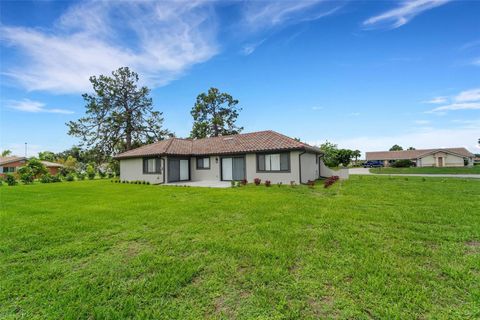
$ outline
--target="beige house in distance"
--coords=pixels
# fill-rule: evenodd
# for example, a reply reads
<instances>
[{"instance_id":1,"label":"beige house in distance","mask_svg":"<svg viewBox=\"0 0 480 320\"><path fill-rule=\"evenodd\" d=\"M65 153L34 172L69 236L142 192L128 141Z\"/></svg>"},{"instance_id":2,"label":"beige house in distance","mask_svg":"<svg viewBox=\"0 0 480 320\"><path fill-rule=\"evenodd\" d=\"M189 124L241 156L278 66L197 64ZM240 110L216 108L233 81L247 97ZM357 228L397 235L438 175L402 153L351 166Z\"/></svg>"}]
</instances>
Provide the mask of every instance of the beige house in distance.
<instances>
[{"instance_id":1,"label":"beige house in distance","mask_svg":"<svg viewBox=\"0 0 480 320\"><path fill-rule=\"evenodd\" d=\"M320 149L273 131L262 131L258 132L198 139L186 139L172 138L147 145L119 154L115 158L120 161L120 179L128 181L147 181L154 184L159 184L189 181L240 181L244 179L251 183L256 178L266 181L270 180L272 184L279 183L306 183L310 180L315 180L323 176L330 176L335 174L330 169L325 167L321 159L322 155ZM340 178L348 178L348 175Z\"/></svg>"},{"instance_id":2,"label":"beige house in distance","mask_svg":"<svg viewBox=\"0 0 480 320\"><path fill-rule=\"evenodd\" d=\"M368 161L379 160L384 162L384 166L388 166L392 163L398 160L410 160L415 163L417 167L454 167L473 166L475 156L465 148L441 148L437 149L422 149L414 150L392 151L366 152L366 160Z\"/></svg>"}]
</instances>

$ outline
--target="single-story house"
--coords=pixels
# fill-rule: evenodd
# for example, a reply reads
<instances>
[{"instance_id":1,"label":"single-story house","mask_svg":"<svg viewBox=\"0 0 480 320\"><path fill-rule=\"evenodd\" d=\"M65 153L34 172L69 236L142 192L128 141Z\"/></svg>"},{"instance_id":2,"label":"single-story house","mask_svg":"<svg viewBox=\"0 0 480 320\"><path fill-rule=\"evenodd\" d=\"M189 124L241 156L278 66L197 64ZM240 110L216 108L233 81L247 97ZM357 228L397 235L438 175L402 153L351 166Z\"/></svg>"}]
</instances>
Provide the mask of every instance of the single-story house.
<instances>
[{"instance_id":1,"label":"single-story house","mask_svg":"<svg viewBox=\"0 0 480 320\"><path fill-rule=\"evenodd\" d=\"M28 160L26 157L10 156L5 157L0 157L0 177L8 173L15 173L20 167L24 166ZM52 175L56 175L61 167L64 165L48 161L41 161Z\"/></svg>"},{"instance_id":2,"label":"single-story house","mask_svg":"<svg viewBox=\"0 0 480 320\"><path fill-rule=\"evenodd\" d=\"M473 166L475 156L465 148L440 148L436 149L421 149L413 150L391 151L366 152L366 160L368 161L379 160L384 162L384 166L388 166L398 160L411 160L418 167L454 167Z\"/></svg>"},{"instance_id":3,"label":"single-story house","mask_svg":"<svg viewBox=\"0 0 480 320\"><path fill-rule=\"evenodd\" d=\"M315 180L322 176L331 176L329 169L324 166L321 159L322 153L320 149L273 131L261 131L242 134L196 139L188 139L172 138L147 145L118 154L115 158L120 161L120 179L128 181L140 180L156 184L184 181L239 181L245 179L251 183L256 177L263 181L269 180L273 183L306 183L310 180Z\"/></svg>"}]
</instances>

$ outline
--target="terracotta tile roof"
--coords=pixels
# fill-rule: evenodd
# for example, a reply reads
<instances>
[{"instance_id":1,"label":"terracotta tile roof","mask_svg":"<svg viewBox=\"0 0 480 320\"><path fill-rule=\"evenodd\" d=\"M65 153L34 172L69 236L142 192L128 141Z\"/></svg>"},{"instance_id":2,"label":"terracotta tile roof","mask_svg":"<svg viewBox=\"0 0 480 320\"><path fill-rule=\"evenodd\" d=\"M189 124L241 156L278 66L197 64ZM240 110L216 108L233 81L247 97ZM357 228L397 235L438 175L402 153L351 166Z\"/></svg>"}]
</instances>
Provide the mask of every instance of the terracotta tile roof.
<instances>
[{"instance_id":1,"label":"terracotta tile roof","mask_svg":"<svg viewBox=\"0 0 480 320\"><path fill-rule=\"evenodd\" d=\"M12 156L8 156L6 157L0 157L0 165L6 164L19 161L23 161L27 159L24 157Z\"/></svg>"},{"instance_id":2,"label":"terracotta tile roof","mask_svg":"<svg viewBox=\"0 0 480 320\"><path fill-rule=\"evenodd\" d=\"M411 159L415 159L423 157L436 152L444 152L461 156L466 157L473 157L474 155L464 148L440 148L436 149L420 149L414 150L392 151L386 151L366 152L366 160L388 160Z\"/></svg>"},{"instance_id":3,"label":"terracotta tile roof","mask_svg":"<svg viewBox=\"0 0 480 320\"><path fill-rule=\"evenodd\" d=\"M116 159L140 157L154 155L183 155L187 156L217 154L224 154L247 153L269 151L294 150L304 150L317 153L322 153L319 149L271 130L234 135L214 137L201 139L185 139L173 138L137 148L120 154L115 157Z\"/></svg>"}]
</instances>

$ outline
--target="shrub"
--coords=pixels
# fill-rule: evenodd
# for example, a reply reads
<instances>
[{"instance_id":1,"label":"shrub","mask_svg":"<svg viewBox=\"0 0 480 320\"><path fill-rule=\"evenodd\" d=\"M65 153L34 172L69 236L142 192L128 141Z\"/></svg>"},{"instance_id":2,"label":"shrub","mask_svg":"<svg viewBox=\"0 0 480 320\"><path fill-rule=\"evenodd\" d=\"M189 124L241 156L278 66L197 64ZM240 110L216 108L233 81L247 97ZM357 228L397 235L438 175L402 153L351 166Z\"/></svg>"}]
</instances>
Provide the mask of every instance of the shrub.
<instances>
[{"instance_id":1,"label":"shrub","mask_svg":"<svg viewBox=\"0 0 480 320\"><path fill-rule=\"evenodd\" d=\"M231 187L234 188L235 186L236 185L234 180L231 180Z\"/></svg>"},{"instance_id":2,"label":"shrub","mask_svg":"<svg viewBox=\"0 0 480 320\"><path fill-rule=\"evenodd\" d=\"M392 167L398 167L396 168L407 167L411 167L415 164L411 161L406 159L404 160L398 160L391 164Z\"/></svg>"},{"instance_id":3,"label":"shrub","mask_svg":"<svg viewBox=\"0 0 480 320\"><path fill-rule=\"evenodd\" d=\"M3 186L3 180L0 180L0 186Z\"/></svg>"},{"instance_id":4,"label":"shrub","mask_svg":"<svg viewBox=\"0 0 480 320\"><path fill-rule=\"evenodd\" d=\"M261 179L259 178L255 178L254 181L255 185L257 186L261 184Z\"/></svg>"},{"instance_id":5,"label":"shrub","mask_svg":"<svg viewBox=\"0 0 480 320\"><path fill-rule=\"evenodd\" d=\"M265 186L268 187L272 186L271 185L271 181L270 180L266 180L265 182Z\"/></svg>"},{"instance_id":6,"label":"shrub","mask_svg":"<svg viewBox=\"0 0 480 320\"><path fill-rule=\"evenodd\" d=\"M96 175L95 169L90 163L86 168L86 172L88 179L92 180L94 179Z\"/></svg>"},{"instance_id":7,"label":"shrub","mask_svg":"<svg viewBox=\"0 0 480 320\"><path fill-rule=\"evenodd\" d=\"M52 178L51 174L48 173L41 176L43 177L40 178L40 182L43 183L50 183L52 182Z\"/></svg>"},{"instance_id":8,"label":"shrub","mask_svg":"<svg viewBox=\"0 0 480 320\"><path fill-rule=\"evenodd\" d=\"M248 180L247 179L243 179L242 181L241 179L241 184L244 186L248 184Z\"/></svg>"},{"instance_id":9,"label":"shrub","mask_svg":"<svg viewBox=\"0 0 480 320\"><path fill-rule=\"evenodd\" d=\"M328 178L327 178L324 183L324 187L327 188L334 184L335 182L339 180L339 177L337 176L332 176Z\"/></svg>"},{"instance_id":10,"label":"shrub","mask_svg":"<svg viewBox=\"0 0 480 320\"><path fill-rule=\"evenodd\" d=\"M10 174L6 174L4 178L4 180L7 184L9 186L15 186L17 183L17 181L14 175Z\"/></svg>"},{"instance_id":11,"label":"shrub","mask_svg":"<svg viewBox=\"0 0 480 320\"><path fill-rule=\"evenodd\" d=\"M307 185L309 188L313 189L315 185L315 181L311 180L308 180Z\"/></svg>"},{"instance_id":12,"label":"shrub","mask_svg":"<svg viewBox=\"0 0 480 320\"><path fill-rule=\"evenodd\" d=\"M279 187L281 187L283 183L282 182L278 182L277 185Z\"/></svg>"},{"instance_id":13,"label":"shrub","mask_svg":"<svg viewBox=\"0 0 480 320\"><path fill-rule=\"evenodd\" d=\"M108 178L110 178L110 179L114 177L115 176L113 172L108 172Z\"/></svg>"},{"instance_id":14,"label":"shrub","mask_svg":"<svg viewBox=\"0 0 480 320\"><path fill-rule=\"evenodd\" d=\"M108 175L106 173L100 170L99 169L98 173L100 177L101 179L102 177L102 179L106 177Z\"/></svg>"},{"instance_id":15,"label":"shrub","mask_svg":"<svg viewBox=\"0 0 480 320\"><path fill-rule=\"evenodd\" d=\"M293 189L296 185L295 181L290 181L290 185Z\"/></svg>"},{"instance_id":16,"label":"shrub","mask_svg":"<svg viewBox=\"0 0 480 320\"><path fill-rule=\"evenodd\" d=\"M86 175L85 173L78 172L76 175L78 180L84 180Z\"/></svg>"},{"instance_id":17,"label":"shrub","mask_svg":"<svg viewBox=\"0 0 480 320\"><path fill-rule=\"evenodd\" d=\"M55 183L57 182L61 182L62 180L61 181L61 176L62 175L58 174L51 177L51 182Z\"/></svg>"},{"instance_id":18,"label":"shrub","mask_svg":"<svg viewBox=\"0 0 480 320\"><path fill-rule=\"evenodd\" d=\"M66 181L74 181L75 179L73 174L71 173L69 173L65 178Z\"/></svg>"},{"instance_id":19,"label":"shrub","mask_svg":"<svg viewBox=\"0 0 480 320\"><path fill-rule=\"evenodd\" d=\"M34 172L30 167L26 166L25 166L18 169L18 173L20 177L20 180L25 184L29 184L33 183L35 176Z\"/></svg>"},{"instance_id":20,"label":"shrub","mask_svg":"<svg viewBox=\"0 0 480 320\"><path fill-rule=\"evenodd\" d=\"M147 181L146 184L149 185L150 185L150 182Z\"/></svg>"},{"instance_id":21,"label":"shrub","mask_svg":"<svg viewBox=\"0 0 480 320\"><path fill-rule=\"evenodd\" d=\"M33 158L32 158L27 162L26 167L30 168L32 175L35 177L42 175L48 172L47 168L45 166L40 160Z\"/></svg>"}]
</instances>

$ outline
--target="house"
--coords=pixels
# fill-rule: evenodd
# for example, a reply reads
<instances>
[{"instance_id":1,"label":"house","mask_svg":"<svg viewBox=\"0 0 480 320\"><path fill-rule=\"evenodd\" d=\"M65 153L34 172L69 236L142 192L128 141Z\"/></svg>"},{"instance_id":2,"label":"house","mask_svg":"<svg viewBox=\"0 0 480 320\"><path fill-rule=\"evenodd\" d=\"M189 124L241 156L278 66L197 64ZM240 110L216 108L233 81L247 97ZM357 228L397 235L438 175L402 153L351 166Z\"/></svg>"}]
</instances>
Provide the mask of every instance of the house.
<instances>
[{"instance_id":1,"label":"house","mask_svg":"<svg viewBox=\"0 0 480 320\"><path fill-rule=\"evenodd\" d=\"M250 182L259 177L262 181L269 180L273 183L305 183L311 180L315 180L322 176L329 176L333 174L324 166L321 159L322 153L319 148L314 147L273 131L261 131L249 133L198 139L186 139L172 138L147 145L119 154L114 158L120 160L120 179L130 181L139 180L159 184L182 181L237 181L245 179Z\"/></svg>"},{"instance_id":2,"label":"house","mask_svg":"<svg viewBox=\"0 0 480 320\"><path fill-rule=\"evenodd\" d=\"M472 166L474 161L474 155L465 148L440 148L436 149L422 149L414 150L392 151L366 152L366 161L375 160L383 161L385 166L388 166L398 160L411 160L418 167L455 167Z\"/></svg>"},{"instance_id":3,"label":"house","mask_svg":"<svg viewBox=\"0 0 480 320\"><path fill-rule=\"evenodd\" d=\"M24 166L28 159L25 157L10 156L6 157L0 157L0 177L8 173L15 173L20 167ZM46 161L41 161L45 166L48 169L49 173L53 175L57 174L60 168L64 166L62 164Z\"/></svg>"}]
</instances>

